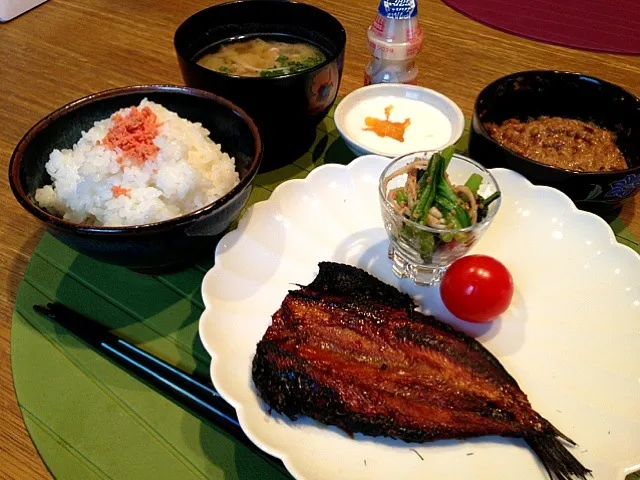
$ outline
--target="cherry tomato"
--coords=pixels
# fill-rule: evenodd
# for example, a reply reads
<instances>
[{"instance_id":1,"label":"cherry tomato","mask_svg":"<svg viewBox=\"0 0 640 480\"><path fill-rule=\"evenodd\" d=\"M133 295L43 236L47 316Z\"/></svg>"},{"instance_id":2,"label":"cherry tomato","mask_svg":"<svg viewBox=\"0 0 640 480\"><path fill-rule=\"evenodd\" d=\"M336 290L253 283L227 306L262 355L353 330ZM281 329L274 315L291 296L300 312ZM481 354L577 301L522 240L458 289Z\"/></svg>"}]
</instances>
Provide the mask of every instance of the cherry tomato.
<instances>
[{"instance_id":1,"label":"cherry tomato","mask_svg":"<svg viewBox=\"0 0 640 480\"><path fill-rule=\"evenodd\" d=\"M447 309L457 317L463 320L476 323L482 323L490 321L507 310L513 297L514 288L512 276L504 265L493 257L482 255L470 255L461 258L450 265L443 276L440 286L440 292L442 300Z\"/></svg>"}]
</instances>

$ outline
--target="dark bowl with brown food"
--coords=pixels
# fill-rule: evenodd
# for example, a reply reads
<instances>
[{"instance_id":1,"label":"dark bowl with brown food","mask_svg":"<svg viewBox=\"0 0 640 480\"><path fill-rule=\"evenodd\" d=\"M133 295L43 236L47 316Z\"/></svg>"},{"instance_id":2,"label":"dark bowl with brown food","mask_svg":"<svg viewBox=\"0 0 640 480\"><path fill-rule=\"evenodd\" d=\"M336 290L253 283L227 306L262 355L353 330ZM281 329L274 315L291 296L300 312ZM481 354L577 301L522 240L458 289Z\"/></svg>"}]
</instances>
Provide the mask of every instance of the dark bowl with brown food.
<instances>
[{"instance_id":1,"label":"dark bowl with brown food","mask_svg":"<svg viewBox=\"0 0 640 480\"><path fill-rule=\"evenodd\" d=\"M342 74L346 41L346 33L340 22L326 11L310 5L290 1L270 0L241 0L213 6L196 13L184 21L175 32L174 44L183 78L187 85L206 90L230 99L241 107L256 121L265 147L263 167L271 168L291 162L307 151L315 138L316 127L329 111L337 95ZM312 47L318 54L305 56L301 51L291 54L289 47L278 53L281 44L301 44ZM254 43L271 42L272 46L262 49Z\"/></svg>"},{"instance_id":2,"label":"dark bowl with brown food","mask_svg":"<svg viewBox=\"0 0 640 480\"><path fill-rule=\"evenodd\" d=\"M178 270L191 264L204 255L212 254L217 240L237 218L247 201L252 189L252 182L260 165L262 147L257 127L246 113L229 101L206 92L186 87L166 85L141 85L114 89L90 95L68 104L48 115L33 126L19 142L10 160L9 179L12 190L19 203L33 216L43 222L50 233L72 248L97 260L130 268L145 273L161 273ZM194 211L161 221L137 225L115 226L96 225L96 221L79 223L65 219L42 206L35 197L37 190L52 183L52 178L45 167L53 150L71 149L80 139L83 133L94 127L94 123L107 118L121 109L137 105L145 98L159 104L191 122L198 122L209 131L209 138L221 146L223 152L234 158L239 182L216 200ZM121 193L112 190L114 199ZM124 175L124 164L120 164Z\"/></svg>"},{"instance_id":3,"label":"dark bowl with brown food","mask_svg":"<svg viewBox=\"0 0 640 480\"><path fill-rule=\"evenodd\" d=\"M487 167L506 167L522 174L534 183L555 187L569 196L579 208L601 214L611 213L640 191L640 99L622 88L600 79L577 73L554 71L527 71L509 75L494 81L482 90L476 99L470 135L469 152L471 157Z\"/></svg>"}]
</instances>

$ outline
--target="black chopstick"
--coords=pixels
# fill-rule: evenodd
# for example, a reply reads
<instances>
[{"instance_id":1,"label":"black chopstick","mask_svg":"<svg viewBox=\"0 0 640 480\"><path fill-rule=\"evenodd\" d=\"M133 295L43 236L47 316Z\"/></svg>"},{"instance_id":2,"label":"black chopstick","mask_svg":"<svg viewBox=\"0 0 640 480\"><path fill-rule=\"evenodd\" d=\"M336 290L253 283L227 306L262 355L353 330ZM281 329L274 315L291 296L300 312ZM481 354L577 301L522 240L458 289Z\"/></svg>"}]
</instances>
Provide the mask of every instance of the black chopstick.
<instances>
[{"instance_id":1,"label":"black chopstick","mask_svg":"<svg viewBox=\"0 0 640 480\"><path fill-rule=\"evenodd\" d=\"M280 461L259 449L245 435L238 421L235 411L217 392L208 380L185 372L146 352L142 349L109 331L105 326L59 303L50 303L45 306L33 305L35 311L44 315L62 326L129 372L146 381L180 405L187 407L202 417L208 419L267 460L281 471L287 471Z\"/></svg>"}]
</instances>

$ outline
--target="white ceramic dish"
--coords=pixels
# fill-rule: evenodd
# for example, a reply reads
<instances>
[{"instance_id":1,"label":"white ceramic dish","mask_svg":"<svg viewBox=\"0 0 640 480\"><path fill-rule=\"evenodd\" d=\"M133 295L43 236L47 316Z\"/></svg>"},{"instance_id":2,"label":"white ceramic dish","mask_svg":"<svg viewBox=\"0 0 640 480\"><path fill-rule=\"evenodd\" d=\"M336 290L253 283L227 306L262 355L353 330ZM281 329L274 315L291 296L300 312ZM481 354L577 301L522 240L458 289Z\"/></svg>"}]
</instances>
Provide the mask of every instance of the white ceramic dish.
<instances>
[{"instance_id":1,"label":"white ceramic dish","mask_svg":"<svg viewBox=\"0 0 640 480\"><path fill-rule=\"evenodd\" d=\"M251 379L251 364L256 346L288 290L311 281L317 273L317 261L332 260L359 266L413 296L425 310L477 337L517 380L536 410L580 445L570 451L600 479L620 479L640 466L640 255L617 243L609 226L597 216L577 210L566 195L548 187L534 186L517 173L502 169L491 170L503 191L503 203L491 227L472 252L494 255L508 266L515 280L516 292L511 308L491 325L466 324L452 317L441 304L437 288L421 288L393 276L387 254L388 237L381 223L377 194L378 177L389 159L367 155L346 166L328 165L316 169L304 180L291 180L278 187L269 200L254 205L241 220L237 229L226 235L217 246L215 266L205 275L202 292L206 308L199 325L201 340L212 357L211 372L213 383L223 397L236 408L241 425L251 440L266 452L281 458L294 477L308 480L407 479L546 480L547 475L532 452L519 440L485 437L467 441L444 441L427 444L411 444L359 435L354 438L305 418L296 423L269 412L255 393Z\"/></svg>"},{"instance_id":2,"label":"white ceramic dish","mask_svg":"<svg viewBox=\"0 0 640 480\"><path fill-rule=\"evenodd\" d=\"M464 116L461 110L452 100L436 91L419 86L399 84L377 84L360 88L350 93L338 104L334 116L336 127L351 150L357 155L375 154L392 158L417 150L440 150L455 143L464 132ZM366 116L384 119L384 108L388 105L392 105L390 121L401 122L409 117L410 123L406 129L403 142L389 138L380 138L373 132L364 130Z\"/></svg>"},{"instance_id":3,"label":"white ceramic dish","mask_svg":"<svg viewBox=\"0 0 640 480\"><path fill-rule=\"evenodd\" d=\"M0 22L6 22L32 9L45 2L47 0L0 0Z\"/></svg>"}]
</instances>

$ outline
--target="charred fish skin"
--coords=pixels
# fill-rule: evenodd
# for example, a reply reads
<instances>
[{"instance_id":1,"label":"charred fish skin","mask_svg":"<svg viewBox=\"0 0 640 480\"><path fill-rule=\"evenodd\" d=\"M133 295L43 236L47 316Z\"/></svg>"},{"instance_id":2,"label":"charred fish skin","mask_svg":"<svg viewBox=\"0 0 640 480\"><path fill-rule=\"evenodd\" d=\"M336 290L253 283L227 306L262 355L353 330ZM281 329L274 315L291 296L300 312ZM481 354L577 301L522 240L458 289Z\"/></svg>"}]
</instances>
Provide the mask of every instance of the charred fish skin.
<instances>
[{"instance_id":1,"label":"charred fish skin","mask_svg":"<svg viewBox=\"0 0 640 480\"><path fill-rule=\"evenodd\" d=\"M408 442L422 442L455 438L459 439L489 435L523 438L530 445L553 479L585 478L590 472L575 459L556 437L572 442L533 410L527 398L513 378L493 355L474 339L431 317L419 313L410 297L356 267L323 261L318 276L308 285L289 292L257 348L252 374L258 394L274 410L292 419L302 414L325 424L336 426L348 432L396 438Z\"/></svg>"}]
</instances>

